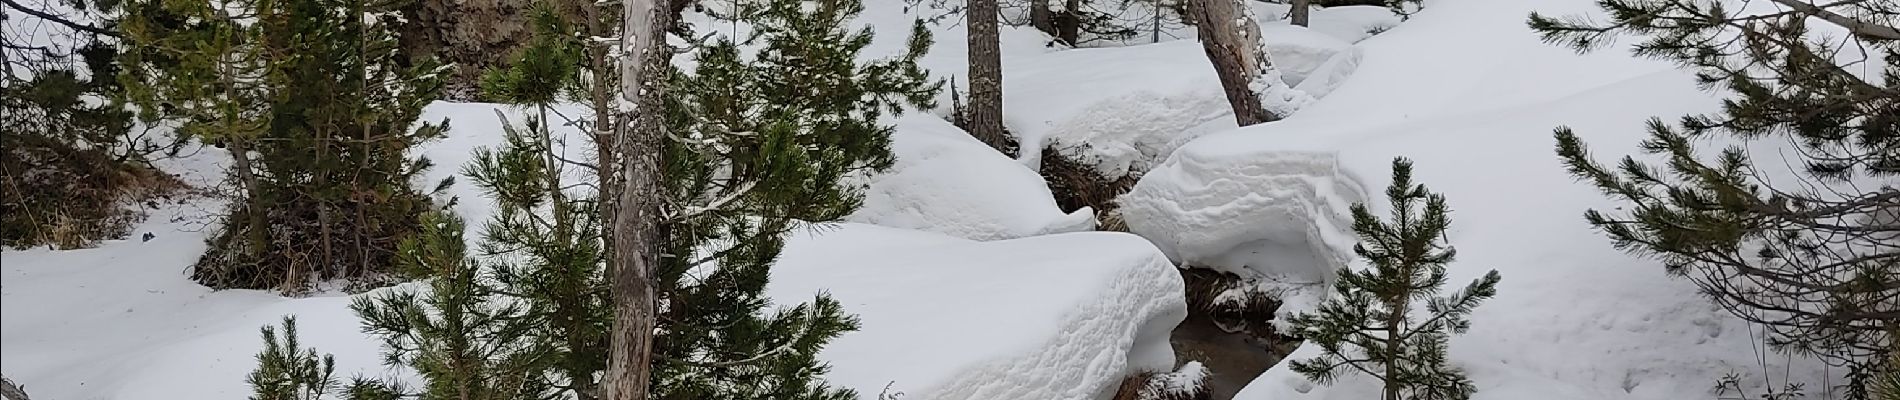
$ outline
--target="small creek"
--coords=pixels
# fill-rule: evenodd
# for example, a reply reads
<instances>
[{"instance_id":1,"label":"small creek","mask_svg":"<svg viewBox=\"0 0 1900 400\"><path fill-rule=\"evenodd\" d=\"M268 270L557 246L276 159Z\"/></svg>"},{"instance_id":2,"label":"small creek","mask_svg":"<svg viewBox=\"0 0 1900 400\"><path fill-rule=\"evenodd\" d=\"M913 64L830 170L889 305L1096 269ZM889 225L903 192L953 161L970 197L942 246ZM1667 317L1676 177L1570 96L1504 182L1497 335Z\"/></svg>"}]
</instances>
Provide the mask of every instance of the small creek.
<instances>
[{"instance_id":1,"label":"small creek","mask_svg":"<svg viewBox=\"0 0 1900 400\"><path fill-rule=\"evenodd\" d=\"M1244 387L1266 370L1283 359L1298 343L1274 334L1263 328L1253 328L1272 316L1273 309L1257 309L1239 313L1229 311L1216 314L1207 307L1195 306L1208 303L1200 297L1210 295L1212 291L1204 290L1212 279L1218 279L1218 275L1199 270L1182 270L1184 280L1188 281L1189 316L1172 331L1171 344L1176 353L1177 365L1192 361L1200 361L1210 374L1204 383L1212 400L1231 400ZM1250 329L1238 332L1229 332L1216 323L1216 319L1231 321L1248 320ZM1277 303L1266 307L1277 308Z\"/></svg>"}]
</instances>

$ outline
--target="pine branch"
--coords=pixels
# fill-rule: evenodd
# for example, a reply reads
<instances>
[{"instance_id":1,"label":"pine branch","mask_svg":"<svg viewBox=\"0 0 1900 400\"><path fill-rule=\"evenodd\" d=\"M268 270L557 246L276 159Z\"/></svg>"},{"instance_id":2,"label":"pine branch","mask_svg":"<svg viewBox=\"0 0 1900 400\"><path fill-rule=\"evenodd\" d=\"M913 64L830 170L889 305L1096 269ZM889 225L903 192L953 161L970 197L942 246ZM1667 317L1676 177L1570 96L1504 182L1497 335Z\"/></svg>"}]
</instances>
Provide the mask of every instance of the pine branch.
<instances>
[{"instance_id":1,"label":"pine branch","mask_svg":"<svg viewBox=\"0 0 1900 400\"><path fill-rule=\"evenodd\" d=\"M1770 0L1776 3L1789 7L1795 10L1815 16L1846 29L1858 35L1887 40L1900 40L1900 30L1894 27L1882 25L1869 21L1857 20L1801 0ZM1838 2L1832 4L1843 4L1848 2Z\"/></svg>"}]
</instances>

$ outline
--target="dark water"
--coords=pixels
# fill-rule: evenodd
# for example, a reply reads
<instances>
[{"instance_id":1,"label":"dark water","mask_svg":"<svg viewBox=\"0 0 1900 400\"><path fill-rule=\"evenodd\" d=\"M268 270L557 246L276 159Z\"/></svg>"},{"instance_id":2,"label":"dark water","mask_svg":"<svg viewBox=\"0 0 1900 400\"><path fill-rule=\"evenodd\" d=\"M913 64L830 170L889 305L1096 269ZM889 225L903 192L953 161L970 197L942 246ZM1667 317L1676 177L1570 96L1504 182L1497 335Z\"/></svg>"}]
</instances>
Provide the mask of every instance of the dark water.
<instances>
[{"instance_id":1,"label":"dark water","mask_svg":"<svg viewBox=\"0 0 1900 400\"><path fill-rule=\"evenodd\" d=\"M1231 400L1239 390L1285 356L1284 352L1274 352L1260 340L1247 333L1227 333L1214 324L1208 316L1191 311L1190 317L1174 330L1171 340L1178 362L1198 361L1208 368L1210 375L1205 383L1214 400Z\"/></svg>"}]
</instances>

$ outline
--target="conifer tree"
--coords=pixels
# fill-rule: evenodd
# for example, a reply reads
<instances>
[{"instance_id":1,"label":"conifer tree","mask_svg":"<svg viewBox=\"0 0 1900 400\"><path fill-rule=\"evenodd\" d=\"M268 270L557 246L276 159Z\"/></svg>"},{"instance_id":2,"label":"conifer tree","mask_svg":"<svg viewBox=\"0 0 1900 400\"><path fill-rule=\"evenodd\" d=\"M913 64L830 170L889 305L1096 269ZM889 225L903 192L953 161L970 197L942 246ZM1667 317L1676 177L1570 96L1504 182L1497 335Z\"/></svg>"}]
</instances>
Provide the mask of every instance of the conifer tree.
<instances>
[{"instance_id":1,"label":"conifer tree","mask_svg":"<svg viewBox=\"0 0 1900 400\"><path fill-rule=\"evenodd\" d=\"M397 49L393 25L399 22L395 2L363 0L221 0L213 2L147 1L133 3L124 27L137 49L127 52L122 80L149 120L176 120L179 132L232 151L234 177L240 189L224 224L192 271L195 279L212 287L277 288L293 292L318 279L377 276L388 272L396 241L418 229L417 216L431 207L431 200L409 184L429 163L406 154L415 145L441 136L446 123L415 125L423 106L437 97L442 69L427 62L412 65Z\"/></svg>"},{"instance_id":2,"label":"conifer tree","mask_svg":"<svg viewBox=\"0 0 1900 400\"><path fill-rule=\"evenodd\" d=\"M265 347L256 357L259 363L257 368L247 376L247 381L254 389L252 400L317 400L336 386L333 356L326 354L320 357L314 348L301 348L295 318L286 315L278 328L267 326L260 328Z\"/></svg>"},{"instance_id":3,"label":"conifer tree","mask_svg":"<svg viewBox=\"0 0 1900 400\"><path fill-rule=\"evenodd\" d=\"M893 160L889 148L891 128L881 122L883 115L901 112L904 105L928 107L939 87L916 64L932 40L920 22L913 26L907 53L897 57L860 63L856 55L873 40L870 29L847 30L847 24L864 9L858 0L771 0L738 12L756 33L746 37L717 39L698 50L696 70L676 75L668 105L667 131L677 133L665 143L663 185L666 197L663 253L682 256L662 258L658 274L661 313L654 345L651 399L743 398L853 399L852 391L833 388L817 379L827 368L815 358L823 343L857 326L836 301L820 294L807 304L773 307L763 294L773 264L792 230L841 218L860 205L860 193L839 183L844 176L887 168ZM759 49L749 57L738 50L743 46Z\"/></svg>"},{"instance_id":4,"label":"conifer tree","mask_svg":"<svg viewBox=\"0 0 1900 400\"><path fill-rule=\"evenodd\" d=\"M1393 161L1393 181L1385 193L1394 207L1387 222L1379 220L1364 203L1353 205L1354 229L1361 241L1353 249L1371 265L1364 272L1343 267L1337 274L1332 296L1315 311L1291 318L1294 333L1324 351L1320 357L1294 361L1290 368L1314 381L1327 385L1348 370L1364 372L1384 382L1384 400L1467 400L1477 390L1461 371L1447 364L1449 335L1463 332L1471 326L1467 316L1479 303L1495 295L1500 278L1495 269L1448 296L1436 296L1447 281L1446 265L1454 260L1455 250L1442 242L1450 222L1444 197L1412 182L1412 163L1402 158ZM1422 304L1423 319L1413 316Z\"/></svg>"},{"instance_id":5,"label":"conifer tree","mask_svg":"<svg viewBox=\"0 0 1900 400\"><path fill-rule=\"evenodd\" d=\"M1818 357L1851 370L1848 399L1865 399L1868 376L1893 348L1895 322L1900 317L1900 211L1900 120L1900 6L1892 2L1845 1L1820 4L1797 0L1773 0L1747 13L1715 0L1606 0L1599 3L1609 18L1604 22L1532 14L1528 24L1547 41L1586 51L1604 46L1622 35L1643 38L1631 48L1636 55L1671 61L1694 72L1700 85L1723 92L1720 111L1682 117L1674 123L1650 119L1641 149L1661 165L1626 157L1613 166L1599 164L1571 128L1556 128L1557 152L1572 175L1622 203L1614 211L1590 210L1583 216L1619 249L1660 260L1668 273L1694 282L1712 300L1736 316L1768 329L1769 344L1780 350Z\"/></svg>"},{"instance_id":6,"label":"conifer tree","mask_svg":"<svg viewBox=\"0 0 1900 400\"><path fill-rule=\"evenodd\" d=\"M467 256L462 236L464 225L460 219L444 212L425 213L422 232L400 244L398 264L408 275L429 276L427 290L398 290L371 297L358 297L350 306L362 321L364 332L382 338L385 364L413 368L423 380L419 393L403 393L399 382L359 380L349 392L413 395L421 399L501 400L553 398L557 388L538 367L546 364L553 352L545 342L534 340L533 333L539 327L528 318L529 305L498 295L493 277L481 264Z\"/></svg>"}]
</instances>

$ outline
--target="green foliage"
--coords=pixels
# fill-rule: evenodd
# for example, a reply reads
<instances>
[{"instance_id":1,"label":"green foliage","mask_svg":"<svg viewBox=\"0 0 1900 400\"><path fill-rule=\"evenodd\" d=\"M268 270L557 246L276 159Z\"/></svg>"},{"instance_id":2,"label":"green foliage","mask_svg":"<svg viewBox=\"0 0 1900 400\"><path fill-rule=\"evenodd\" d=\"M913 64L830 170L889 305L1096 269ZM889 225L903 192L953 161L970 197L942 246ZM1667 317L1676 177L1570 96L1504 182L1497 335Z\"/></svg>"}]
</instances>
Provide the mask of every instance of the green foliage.
<instances>
[{"instance_id":1,"label":"green foliage","mask_svg":"<svg viewBox=\"0 0 1900 400\"><path fill-rule=\"evenodd\" d=\"M442 227L439 239L402 248L418 262L402 264L415 276L436 276L429 297L393 295L357 307L376 334L385 338L392 362L425 371L421 398L455 398L468 390L480 398L594 398L608 345L605 333L609 319L603 271L603 254L597 210L592 199L569 191L575 178L548 123L549 110L562 91L575 88L578 56L573 43L557 39L566 28L544 5L538 8L540 31L509 69L491 72L487 94L539 112L519 126L502 119L505 142L498 148L479 148L463 173L497 203L491 220L487 222L478 255L464 254L459 223ZM367 393L355 400L380 399L382 394L403 392L391 382L372 382L359 387ZM467 321L456 327L446 323L455 320ZM441 321L418 325L406 321Z\"/></svg>"},{"instance_id":2,"label":"green foliage","mask_svg":"<svg viewBox=\"0 0 1900 400\"><path fill-rule=\"evenodd\" d=\"M209 250L194 266L192 277L211 287L276 288L294 292L319 279L378 277L388 274L397 240L419 230L418 216L434 208L433 201L410 184L430 163L407 155L418 144L441 137L447 122L416 124L423 107L439 93L442 68L427 62L413 63L400 53L394 33L400 2L364 0L222 0L211 2L145 0L131 3L123 27L131 45L120 59L125 66L119 78L148 121L176 124L178 132L206 143L230 149L234 161L231 173L237 192L219 232L209 239Z\"/></svg>"},{"instance_id":3,"label":"green foliage","mask_svg":"<svg viewBox=\"0 0 1900 400\"><path fill-rule=\"evenodd\" d=\"M427 291L397 290L372 297L358 297L350 306L362 320L364 332L382 338L386 365L412 367L423 379L419 399L500 400L552 398L556 388L535 367L546 362L552 352L549 346L535 340L532 334L538 327L527 320L529 306L497 295L492 278L467 257L462 236L463 222L447 213L431 213L424 216L424 228L416 237L403 241L398 250L400 267L410 271L426 272L430 277ZM360 382L350 390L368 395L398 392L395 385Z\"/></svg>"},{"instance_id":4,"label":"green foliage","mask_svg":"<svg viewBox=\"0 0 1900 400\"><path fill-rule=\"evenodd\" d=\"M772 0L733 13L754 28L750 37L718 39L698 50L696 71L677 75L668 103L668 130L678 137L666 142L664 184L670 219L662 225L664 253L684 256L663 258L658 274L661 309L655 346L652 392L657 399L739 398L854 399L852 391L829 387L817 378L827 369L815 356L824 343L858 325L835 301L820 293L811 303L773 307L763 295L771 267L791 230L817 222L836 221L861 203L859 191L839 185L844 176L883 169L891 164L890 127L880 123L882 115L900 112L903 105L929 106L940 84L929 79L916 63L932 40L920 22L913 27L906 55L862 63L855 56L873 39L870 30L847 31L844 27L863 9L855 0ZM738 50L741 46L758 49L752 56Z\"/></svg>"},{"instance_id":5,"label":"green foliage","mask_svg":"<svg viewBox=\"0 0 1900 400\"><path fill-rule=\"evenodd\" d=\"M246 379L254 391L251 400L316 400L337 385L332 376L334 371L334 359L329 355L318 356L314 348L302 349L299 344L296 320L291 316L285 316L281 325L282 335L278 335L277 330L269 326L261 327L261 333L265 347L257 356L258 366Z\"/></svg>"},{"instance_id":6,"label":"green foliage","mask_svg":"<svg viewBox=\"0 0 1900 400\"><path fill-rule=\"evenodd\" d=\"M43 16L8 11L6 28L32 27L30 34L10 31L0 37L0 64L9 72L0 77L0 136L0 246L20 248L47 245L65 249L87 247L102 239L121 238L143 215L131 206L167 191L176 183L148 164L151 159L173 155L179 144L132 124L132 113L125 109L120 88L112 78L117 70L109 25L118 3L56 1L12 7L44 7L22 10L41 12Z\"/></svg>"},{"instance_id":7,"label":"green foliage","mask_svg":"<svg viewBox=\"0 0 1900 400\"><path fill-rule=\"evenodd\" d=\"M1412 182L1412 164L1403 158L1393 161L1393 182L1385 193L1394 207L1388 221L1380 221L1363 203L1352 206L1353 228L1361 240L1353 249L1371 265L1364 271L1341 268L1330 298L1315 311L1291 318L1294 333L1323 350L1321 357L1294 361L1290 368L1316 382L1330 385L1346 367L1372 375L1384 382L1386 400L1459 400L1469 398L1477 389L1461 372L1447 363L1449 335L1465 332L1470 326L1468 315L1479 303L1494 296L1500 278L1495 269L1447 296L1435 296L1447 282L1446 265L1454 260L1455 250L1442 242L1450 222L1444 197ZM1412 313L1423 303L1425 319L1414 319Z\"/></svg>"},{"instance_id":8,"label":"green foliage","mask_svg":"<svg viewBox=\"0 0 1900 400\"><path fill-rule=\"evenodd\" d=\"M1779 350L1809 355L1862 372L1893 350L1892 322L1900 316L1900 248L1893 244L1900 227L1900 188L1893 184L1900 167L1900 65L1900 31L1894 31L1894 2L1835 2L1804 9L1769 9L1746 14L1714 0L1603 0L1598 3L1609 19L1599 23L1583 17L1530 16L1529 25L1547 41L1586 51L1606 46L1621 36L1635 36L1632 53L1673 62L1694 72L1702 86L1722 92L1719 112L1685 116L1672 123L1652 118L1640 148L1654 163L1626 156L1614 165L1599 164L1576 133L1566 127L1556 128L1557 151L1571 174L1622 203L1614 211L1590 210L1583 216L1620 249L1659 260L1670 274L1695 282L1706 295L1738 317L1767 328L1769 344ZM1866 399L1868 373L1851 373L1847 399ZM1758 161L1750 153L1775 155ZM1729 146L1710 151L1710 143ZM1846 33L1821 33L1811 27Z\"/></svg>"}]
</instances>

